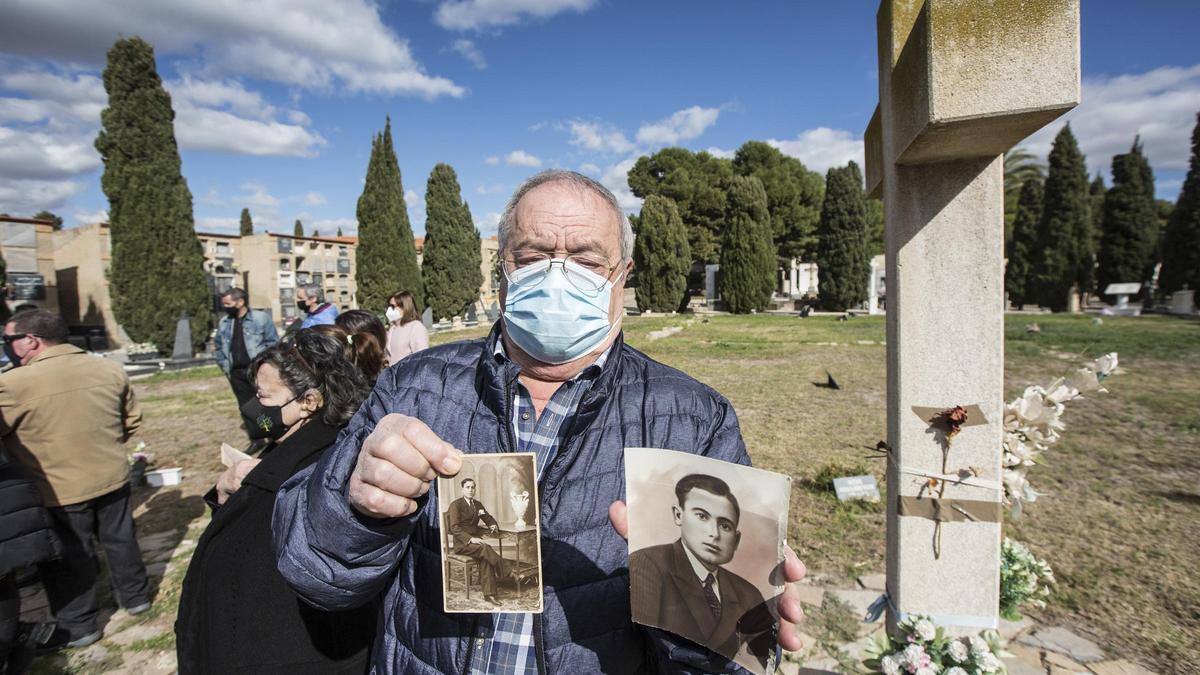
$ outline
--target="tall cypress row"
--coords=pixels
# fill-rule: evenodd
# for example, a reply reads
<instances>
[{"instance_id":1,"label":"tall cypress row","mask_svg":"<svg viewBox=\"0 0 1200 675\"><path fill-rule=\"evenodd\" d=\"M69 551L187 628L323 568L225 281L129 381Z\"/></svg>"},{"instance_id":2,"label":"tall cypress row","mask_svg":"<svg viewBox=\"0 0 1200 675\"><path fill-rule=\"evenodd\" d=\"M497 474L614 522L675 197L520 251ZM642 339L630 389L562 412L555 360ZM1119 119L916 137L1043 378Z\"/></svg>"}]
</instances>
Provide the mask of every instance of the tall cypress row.
<instances>
[{"instance_id":1,"label":"tall cypress row","mask_svg":"<svg viewBox=\"0 0 1200 675\"><path fill-rule=\"evenodd\" d=\"M415 247L404 198L400 171L392 143L389 117L383 133L374 137L363 191L357 203L358 236L359 240L356 250L356 276L359 306L377 311L386 306L389 296L401 290L410 290L421 305L423 292Z\"/></svg>"},{"instance_id":2,"label":"tall cypress row","mask_svg":"<svg viewBox=\"0 0 1200 675\"><path fill-rule=\"evenodd\" d=\"M174 133L172 103L157 72L152 46L139 38L118 39L108 53L103 78L109 105L101 112L101 130L94 144L105 165L100 184L109 201L111 256L110 286L115 317L134 342L153 342L162 354L172 351L177 321L184 311L190 317L193 346L200 347L205 343L212 321L212 300L204 274L202 248L195 234L191 194L181 173L181 162Z\"/></svg>"},{"instance_id":3,"label":"tall cypress row","mask_svg":"<svg viewBox=\"0 0 1200 675\"><path fill-rule=\"evenodd\" d=\"M1112 185L1105 197L1099 257L1098 278L1100 291L1112 283L1145 282L1151 278L1159 230L1156 204L1153 197L1153 174L1139 144L1136 140L1130 152L1115 156L1112 163Z\"/></svg>"},{"instance_id":4,"label":"tall cypress row","mask_svg":"<svg viewBox=\"0 0 1200 675\"><path fill-rule=\"evenodd\" d=\"M1190 165L1185 180L1167 224L1163 244L1164 259L1159 279L1159 287L1166 292L1173 292L1185 288L1200 289L1200 114L1197 114L1197 123L1192 133Z\"/></svg>"},{"instance_id":5,"label":"tall cypress row","mask_svg":"<svg viewBox=\"0 0 1200 675\"><path fill-rule=\"evenodd\" d=\"M1042 181L1037 179L1025 180L1021 188L1015 209L1012 240L1008 251L1005 275L1005 288L1011 303L1019 307L1029 302L1030 278L1033 272L1033 264L1036 258L1038 231L1043 206L1044 194Z\"/></svg>"},{"instance_id":6,"label":"tall cypress row","mask_svg":"<svg viewBox=\"0 0 1200 675\"><path fill-rule=\"evenodd\" d=\"M752 177L734 176L728 184L725 218L726 226L719 258L721 276L720 295L732 313L743 313L765 309L769 304L774 287L777 261L765 190L759 179Z\"/></svg>"},{"instance_id":7,"label":"tall cypress row","mask_svg":"<svg viewBox=\"0 0 1200 675\"><path fill-rule=\"evenodd\" d=\"M635 294L638 308L643 311L669 312L679 310L686 300L687 276L691 267L691 252L687 237L687 232L674 200L658 195L650 195L645 200L638 218L633 256L638 278Z\"/></svg>"},{"instance_id":8,"label":"tall cypress row","mask_svg":"<svg viewBox=\"0 0 1200 675\"><path fill-rule=\"evenodd\" d=\"M482 284L480 238L465 204L462 200L460 188L455 171L448 164L438 163L433 168L428 180L425 200L427 220L421 273L424 284L426 304L431 308L435 320L464 315L468 307L479 299L479 291Z\"/></svg>"},{"instance_id":9,"label":"tall cypress row","mask_svg":"<svg viewBox=\"0 0 1200 675\"><path fill-rule=\"evenodd\" d=\"M1084 159L1069 125L1065 125L1056 137L1048 159L1049 166L1044 189L1044 201L1036 248L1037 256L1033 267L1026 299L1056 311L1062 311L1067 307L1072 287L1079 283L1086 260L1091 260L1088 251L1091 240L1089 214L1089 187Z\"/></svg>"},{"instance_id":10,"label":"tall cypress row","mask_svg":"<svg viewBox=\"0 0 1200 675\"><path fill-rule=\"evenodd\" d=\"M294 236L299 237L304 237L304 231L301 219L296 219L294 223L293 232Z\"/></svg>"},{"instance_id":11,"label":"tall cypress row","mask_svg":"<svg viewBox=\"0 0 1200 675\"><path fill-rule=\"evenodd\" d=\"M243 208L240 217L240 236L249 236L253 234L253 222L248 208Z\"/></svg>"},{"instance_id":12,"label":"tall cypress row","mask_svg":"<svg viewBox=\"0 0 1200 675\"><path fill-rule=\"evenodd\" d=\"M865 199L860 171L853 161L845 167L835 167L827 170L825 196L817 229L818 290L821 305L824 309L836 311L847 309L867 299L870 271L869 249L871 234L868 230Z\"/></svg>"}]
</instances>

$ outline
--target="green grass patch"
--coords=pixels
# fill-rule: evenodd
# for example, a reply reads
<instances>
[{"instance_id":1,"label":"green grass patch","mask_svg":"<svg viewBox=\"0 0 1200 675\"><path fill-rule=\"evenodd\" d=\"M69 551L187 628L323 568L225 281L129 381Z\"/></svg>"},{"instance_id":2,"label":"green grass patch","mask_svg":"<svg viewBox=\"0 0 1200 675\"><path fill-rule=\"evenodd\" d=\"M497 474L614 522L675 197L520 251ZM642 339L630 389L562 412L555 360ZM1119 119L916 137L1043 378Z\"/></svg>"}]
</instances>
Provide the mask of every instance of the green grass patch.
<instances>
[{"instance_id":1,"label":"green grass patch","mask_svg":"<svg viewBox=\"0 0 1200 675\"><path fill-rule=\"evenodd\" d=\"M179 370L156 373L136 380L141 385L147 385L173 382L203 380L225 376L218 366L204 366Z\"/></svg>"}]
</instances>

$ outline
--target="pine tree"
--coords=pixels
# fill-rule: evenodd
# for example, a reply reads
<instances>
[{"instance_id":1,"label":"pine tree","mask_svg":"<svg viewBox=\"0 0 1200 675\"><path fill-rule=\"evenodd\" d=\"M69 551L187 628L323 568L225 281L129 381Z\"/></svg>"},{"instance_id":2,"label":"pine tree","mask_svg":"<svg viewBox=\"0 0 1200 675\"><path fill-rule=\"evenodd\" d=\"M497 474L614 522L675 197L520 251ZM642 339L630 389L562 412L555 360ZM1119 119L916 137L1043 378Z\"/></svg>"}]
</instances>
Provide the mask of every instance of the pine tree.
<instances>
[{"instance_id":1,"label":"pine tree","mask_svg":"<svg viewBox=\"0 0 1200 675\"><path fill-rule=\"evenodd\" d=\"M793 258L810 259L816 248L816 227L819 219L825 183L819 173L807 169L799 160L784 154L778 149L762 141L748 141L738 149L733 160L733 168L737 175L757 177L762 182L768 198L768 207L777 251L779 258Z\"/></svg>"},{"instance_id":2,"label":"pine tree","mask_svg":"<svg viewBox=\"0 0 1200 675\"><path fill-rule=\"evenodd\" d=\"M1112 163L1112 185L1105 197L1098 272L1099 288L1103 289L1112 283L1145 282L1151 278L1158 235L1157 211L1153 196L1153 175L1148 162L1142 153L1140 142L1136 140L1130 152L1115 156Z\"/></svg>"},{"instance_id":3,"label":"pine tree","mask_svg":"<svg viewBox=\"0 0 1200 675\"><path fill-rule=\"evenodd\" d=\"M47 220L52 222L52 229L55 231L61 231L63 224L63 219L55 214L47 210L43 210L34 215L33 218L39 220Z\"/></svg>"},{"instance_id":4,"label":"pine tree","mask_svg":"<svg viewBox=\"0 0 1200 675\"><path fill-rule=\"evenodd\" d=\"M1048 160L1049 167L1044 188L1044 200L1034 259L1026 289L1026 300L1060 312L1067 308L1072 289L1079 281L1090 257L1088 250L1091 240L1089 217L1089 187L1084 159L1068 123L1056 136Z\"/></svg>"},{"instance_id":5,"label":"pine tree","mask_svg":"<svg viewBox=\"0 0 1200 675\"><path fill-rule=\"evenodd\" d=\"M669 312L677 310L686 303L687 295L687 276L691 267L691 253L687 238L687 233L676 205L668 198L652 194L644 201L638 221L633 255L634 267L639 275L635 294L638 308L643 311Z\"/></svg>"},{"instance_id":6,"label":"pine tree","mask_svg":"<svg viewBox=\"0 0 1200 675\"><path fill-rule=\"evenodd\" d=\"M294 225L293 232L294 236L299 237L304 237L304 231L302 223L300 219L296 219Z\"/></svg>"},{"instance_id":7,"label":"pine tree","mask_svg":"<svg viewBox=\"0 0 1200 675\"><path fill-rule=\"evenodd\" d=\"M253 222L248 208L243 208L241 212L240 221L240 236L249 236L253 235Z\"/></svg>"},{"instance_id":8,"label":"pine tree","mask_svg":"<svg viewBox=\"0 0 1200 675\"><path fill-rule=\"evenodd\" d=\"M101 130L94 144L104 163L101 185L109 201L111 256L110 286L116 318L134 342L153 342L163 354L173 348L176 325L181 313L186 312L190 319L193 345L200 347L206 342L212 319L212 300L204 274L202 249L194 230L192 196L181 173L181 163L174 133L172 103L157 72L152 46L139 38L119 39L108 52L103 78L109 106L101 112Z\"/></svg>"},{"instance_id":9,"label":"pine tree","mask_svg":"<svg viewBox=\"0 0 1200 675\"><path fill-rule=\"evenodd\" d=\"M1191 141L1191 154L1188 172L1167 224L1163 240L1163 264L1159 278L1159 288L1169 293L1185 288L1200 289L1200 112L1198 114Z\"/></svg>"},{"instance_id":10,"label":"pine tree","mask_svg":"<svg viewBox=\"0 0 1200 675\"><path fill-rule=\"evenodd\" d=\"M766 192L758 178L736 176L729 181L727 191L726 226L720 252L721 296L731 312L740 313L765 309L769 304L775 284L775 275L777 267L776 249L773 241Z\"/></svg>"},{"instance_id":11,"label":"pine tree","mask_svg":"<svg viewBox=\"0 0 1200 675\"><path fill-rule=\"evenodd\" d=\"M434 166L428 179L425 199L427 218L421 273L425 288L425 302L432 310L434 320L464 315L469 307L478 300L482 283L480 237L472 221L469 209L462 200L460 188L455 171L447 164L439 163Z\"/></svg>"},{"instance_id":12,"label":"pine tree","mask_svg":"<svg viewBox=\"0 0 1200 675\"><path fill-rule=\"evenodd\" d=\"M418 301L418 307L422 304L423 290L413 237L405 202L401 176L392 141L389 117L383 133L374 137L363 191L357 203L358 243L356 254L358 302L361 307L378 309L386 306L389 296L401 290L409 290Z\"/></svg>"},{"instance_id":13,"label":"pine tree","mask_svg":"<svg viewBox=\"0 0 1200 675\"><path fill-rule=\"evenodd\" d=\"M1012 304L1021 307L1029 301L1030 279L1033 272L1033 263L1036 258L1038 230L1044 198L1043 181L1036 179L1025 180L1021 188L1014 215L1012 240L1008 252L1005 276L1005 289Z\"/></svg>"},{"instance_id":14,"label":"pine tree","mask_svg":"<svg viewBox=\"0 0 1200 675\"><path fill-rule=\"evenodd\" d=\"M320 237L319 229L313 228L311 232L310 236L314 238Z\"/></svg>"},{"instance_id":15,"label":"pine tree","mask_svg":"<svg viewBox=\"0 0 1200 675\"><path fill-rule=\"evenodd\" d=\"M340 237L344 237L342 228L339 225L336 232L336 236L340 238Z\"/></svg>"},{"instance_id":16,"label":"pine tree","mask_svg":"<svg viewBox=\"0 0 1200 675\"><path fill-rule=\"evenodd\" d=\"M817 229L818 290L821 306L826 310L841 311L867 300L870 271L870 256L868 250L871 235L868 228L861 174L857 165L851 161L846 167L833 167L826 174L825 196Z\"/></svg>"}]
</instances>

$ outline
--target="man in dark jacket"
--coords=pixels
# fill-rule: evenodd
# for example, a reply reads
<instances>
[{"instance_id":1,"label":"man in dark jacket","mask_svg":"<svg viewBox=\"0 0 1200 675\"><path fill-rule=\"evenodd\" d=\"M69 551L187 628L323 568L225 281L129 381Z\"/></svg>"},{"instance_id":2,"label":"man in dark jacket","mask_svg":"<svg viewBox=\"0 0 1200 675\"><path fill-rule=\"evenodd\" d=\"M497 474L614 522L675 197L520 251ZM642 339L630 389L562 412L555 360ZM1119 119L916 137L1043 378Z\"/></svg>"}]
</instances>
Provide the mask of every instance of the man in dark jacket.
<instances>
[{"instance_id":1,"label":"man in dark jacket","mask_svg":"<svg viewBox=\"0 0 1200 675\"><path fill-rule=\"evenodd\" d=\"M504 559L488 544L479 538L496 532L498 528L495 518L489 513L481 502L475 499L476 481L468 478L461 482L463 497L452 502L447 510L447 526L452 539L455 553L480 560L480 581L485 601L497 606L501 605L496 597L496 580L511 574L510 562Z\"/></svg>"},{"instance_id":2,"label":"man in dark jacket","mask_svg":"<svg viewBox=\"0 0 1200 675\"><path fill-rule=\"evenodd\" d=\"M381 374L373 393L332 448L313 469L291 479L279 491L273 526L280 572L304 599L323 609L354 608L384 593L380 626L372 661L377 673L624 673L737 671L735 663L685 640L631 623L622 453L625 447L665 447L747 465L749 461L732 406L714 390L625 346L620 333L625 277L631 269L632 231L613 194L592 179L571 172L547 171L525 181L508 204L497 230L504 277L500 292L504 314L487 339L443 345L417 353ZM443 614L437 495L429 495L431 480L459 472L463 453L532 452L537 456L544 589L542 614ZM791 650L801 646L792 626L802 615L793 590L781 601L780 645ZM784 569L788 582L801 578L804 568L792 555Z\"/></svg>"}]
</instances>

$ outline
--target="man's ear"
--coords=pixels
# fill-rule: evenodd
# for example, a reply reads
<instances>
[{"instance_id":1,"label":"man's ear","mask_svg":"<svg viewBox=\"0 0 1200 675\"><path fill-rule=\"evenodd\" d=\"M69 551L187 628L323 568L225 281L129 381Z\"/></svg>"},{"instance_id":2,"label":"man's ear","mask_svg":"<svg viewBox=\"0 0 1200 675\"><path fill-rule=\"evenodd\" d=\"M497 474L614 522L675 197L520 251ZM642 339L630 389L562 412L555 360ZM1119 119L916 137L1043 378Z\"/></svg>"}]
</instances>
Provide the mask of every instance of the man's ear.
<instances>
[{"instance_id":1,"label":"man's ear","mask_svg":"<svg viewBox=\"0 0 1200 675\"><path fill-rule=\"evenodd\" d=\"M737 532L736 530L733 539L733 549L735 552L740 544L740 541L742 534L739 529Z\"/></svg>"},{"instance_id":2,"label":"man's ear","mask_svg":"<svg viewBox=\"0 0 1200 675\"><path fill-rule=\"evenodd\" d=\"M675 525L680 526L682 525L682 512L681 508L677 505L672 505L672 511Z\"/></svg>"}]
</instances>

